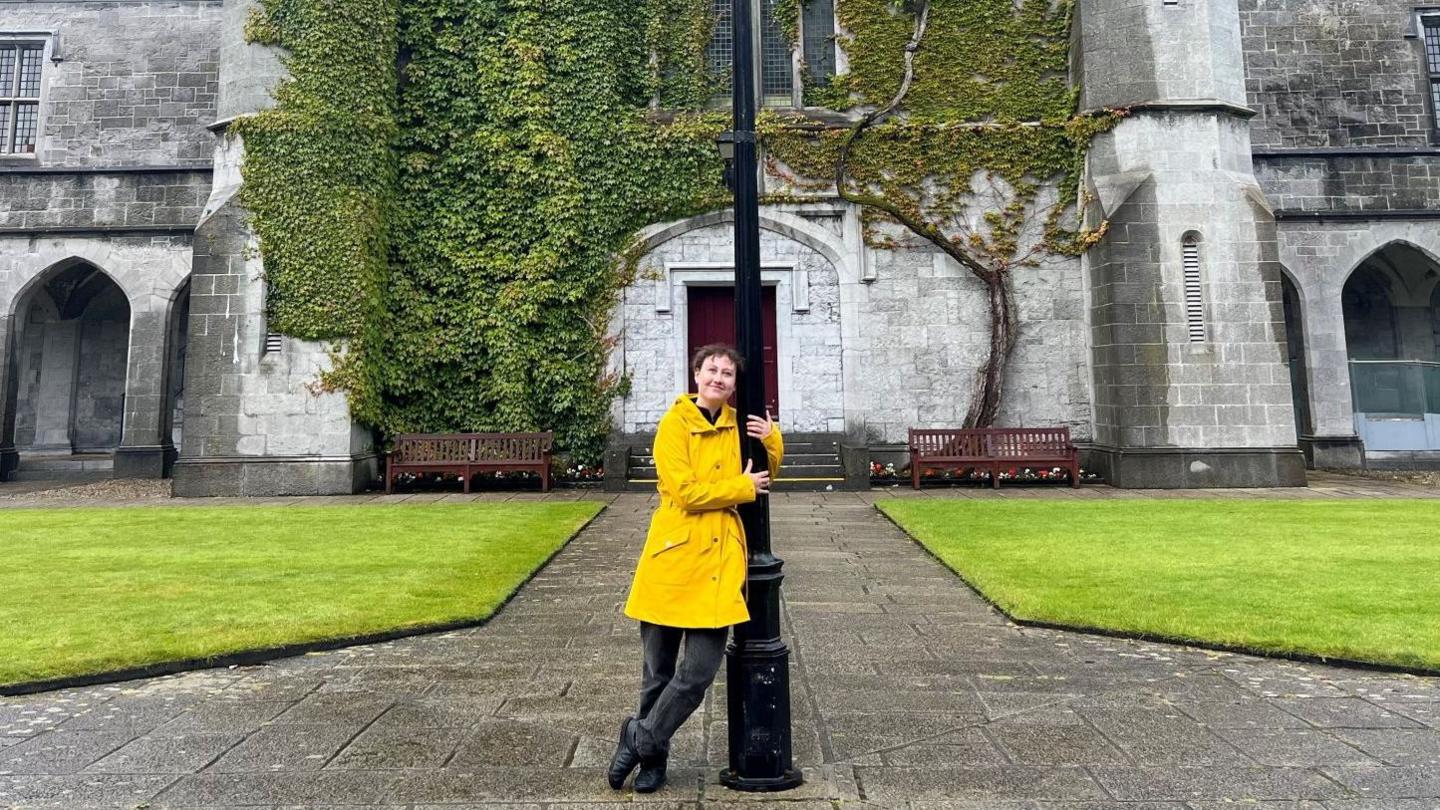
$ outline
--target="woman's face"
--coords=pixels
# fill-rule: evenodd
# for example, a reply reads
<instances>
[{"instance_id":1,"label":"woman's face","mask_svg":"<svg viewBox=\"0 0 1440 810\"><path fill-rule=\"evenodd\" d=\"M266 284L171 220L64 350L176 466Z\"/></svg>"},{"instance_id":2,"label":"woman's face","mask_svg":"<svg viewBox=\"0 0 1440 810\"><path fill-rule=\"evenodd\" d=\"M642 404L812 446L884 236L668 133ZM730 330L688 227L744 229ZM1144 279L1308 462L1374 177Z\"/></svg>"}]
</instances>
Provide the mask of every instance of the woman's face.
<instances>
[{"instance_id":1,"label":"woman's face","mask_svg":"<svg viewBox=\"0 0 1440 810\"><path fill-rule=\"evenodd\" d=\"M712 410L729 399L736 386L736 368L728 358L722 355L715 355L704 359L699 369L694 374L698 394L701 404Z\"/></svg>"}]
</instances>

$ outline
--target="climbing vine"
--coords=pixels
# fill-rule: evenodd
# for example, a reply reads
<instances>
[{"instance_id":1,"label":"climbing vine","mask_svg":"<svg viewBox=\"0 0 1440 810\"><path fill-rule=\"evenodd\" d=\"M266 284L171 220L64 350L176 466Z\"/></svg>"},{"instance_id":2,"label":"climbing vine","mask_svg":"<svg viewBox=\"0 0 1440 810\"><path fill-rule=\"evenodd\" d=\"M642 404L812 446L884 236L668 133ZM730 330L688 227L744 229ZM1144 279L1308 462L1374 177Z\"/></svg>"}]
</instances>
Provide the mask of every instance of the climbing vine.
<instances>
[{"instance_id":1,"label":"climbing vine","mask_svg":"<svg viewBox=\"0 0 1440 810\"><path fill-rule=\"evenodd\" d=\"M998 414L1004 389L1004 371L1020 330L1012 293L1012 274L1053 254L1076 255L1098 241L1107 230L1104 221L1085 227L1078 218L1080 174L1091 139L1114 125L1121 113L1076 114L1076 93L1067 83L1069 30L1073 0L936 0L897 4L888 0L841 0L837 9L852 70L831 83L828 95L842 94L859 116L852 124L821 124L801 118L777 119L766 134L770 172L796 189L835 194L862 207L871 244L892 244L883 223L896 224L949 256L984 284L990 320L990 349L977 373L965 426L990 426Z\"/></svg>"},{"instance_id":2,"label":"climbing vine","mask_svg":"<svg viewBox=\"0 0 1440 810\"><path fill-rule=\"evenodd\" d=\"M247 35L252 41L282 47L289 77L273 89L274 107L233 121L226 132L243 138L246 152L240 201L249 212L265 263L267 329L309 340L358 336L372 318L388 273L386 237L389 199L394 180L396 0L352 0L334 4L321 0L262 0L247 23Z\"/></svg>"},{"instance_id":3,"label":"climbing vine","mask_svg":"<svg viewBox=\"0 0 1440 810\"><path fill-rule=\"evenodd\" d=\"M355 415L389 435L406 430L556 430L558 444L586 462L598 459L609 430L609 403L622 380L606 373L608 324L634 266L619 260L633 234L648 223L682 217L725 202L713 140L724 124L712 115L661 125L647 112L658 76L646 44L653 32L635 25L633 0L402 0L400 30L405 80L400 93L397 191L391 237L391 280L383 292L379 316L357 349L347 382ZM698 92L675 74L675 92Z\"/></svg>"},{"instance_id":4,"label":"climbing vine","mask_svg":"<svg viewBox=\"0 0 1440 810\"><path fill-rule=\"evenodd\" d=\"M271 328L304 338L348 338L324 384L346 391L355 417L386 435L409 431L553 429L562 447L586 462L597 458L609 429L609 404L625 381L606 372L613 313L637 269L639 228L729 204L712 144L729 116L712 108L729 77L711 67L706 49L716 26L712 0L432 0L263 0L249 31L254 40L284 46L290 78L275 91L277 106L233 124L247 147L244 196L264 255ZM851 118L763 115L761 126L771 174L788 184L779 196L834 194L862 206L873 241L901 225L950 254L987 283L1001 329L990 369L1002 369L1015 333L1007 277L1045 252L1074 253L1094 242L1104 228L1074 226L1079 170L1091 136L1113 124L1114 115L1077 116L1066 65L1071 0L837 0L849 72L806 88L804 98L850 114ZM804 0L776 0L783 28L794 42ZM976 400L999 402L998 375Z\"/></svg>"}]
</instances>

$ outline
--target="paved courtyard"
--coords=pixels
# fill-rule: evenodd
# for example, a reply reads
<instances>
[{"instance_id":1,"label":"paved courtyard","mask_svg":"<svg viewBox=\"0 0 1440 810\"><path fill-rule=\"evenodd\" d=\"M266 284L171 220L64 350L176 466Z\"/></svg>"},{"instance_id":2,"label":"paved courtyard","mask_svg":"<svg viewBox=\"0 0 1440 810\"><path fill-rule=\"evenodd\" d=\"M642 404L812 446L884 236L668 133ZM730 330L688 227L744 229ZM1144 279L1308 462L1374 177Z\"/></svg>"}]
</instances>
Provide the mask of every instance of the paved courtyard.
<instances>
[{"instance_id":1,"label":"paved courtyard","mask_svg":"<svg viewBox=\"0 0 1440 810\"><path fill-rule=\"evenodd\" d=\"M792 652L795 760L807 772L806 786L781 796L734 794L717 785L716 772L726 763L724 691L719 688L675 742L671 786L649 797L608 790L603 775L619 719L634 703L639 634L619 610L654 497L623 494L485 627L234 668L0 700L0 806L149 808L235 807L583 808L630 801L656 808L826 808L855 806L1014 810L1217 810L1251 806L1283 810L1434 810L1440 801L1440 680L1286 662L1014 626L872 509L873 493L778 495L772 501L777 553L786 560L786 629ZM998 496L970 490L926 491L921 497L1112 497L1116 490L1015 490ZM1424 494L1339 480L1328 497Z\"/></svg>"}]
</instances>

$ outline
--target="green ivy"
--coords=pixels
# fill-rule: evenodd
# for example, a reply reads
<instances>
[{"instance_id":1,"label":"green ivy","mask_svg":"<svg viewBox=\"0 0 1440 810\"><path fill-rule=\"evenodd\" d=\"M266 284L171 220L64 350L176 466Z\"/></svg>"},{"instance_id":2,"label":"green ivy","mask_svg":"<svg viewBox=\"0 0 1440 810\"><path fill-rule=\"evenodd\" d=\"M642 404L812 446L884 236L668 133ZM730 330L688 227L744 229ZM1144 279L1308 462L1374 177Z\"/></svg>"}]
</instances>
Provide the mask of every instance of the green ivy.
<instances>
[{"instance_id":1,"label":"green ivy","mask_svg":"<svg viewBox=\"0 0 1440 810\"><path fill-rule=\"evenodd\" d=\"M598 458L610 428L609 405L625 382L606 373L610 317L638 268L634 234L647 224L688 216L728 204L712 143L729 114L706 110L727 79L710 71L704 51L715 26L711 0L265 0L249 28L252 40L284 46L290 78L275 91L276 107L234 122L247 147L243 196L264 256L271 328L305 339L348 338L326 385L346 391L355 417L386 435L409 431L553 429L561 447L587 463ZM973 172L989 172L1028 191L1060 175L1071 190L1090 137L1107 123L1074 114L1075 94L1066 82L1070 0L937 0L902 114L868 131L852 155L851 173L870 190L905 200L939 181L934 203L958 206ZM897 0L837 0L850 72L805 90L807 103L861 110L886 104L898 86L914 11ZM761 132L774 163L800 191L821 191L830 180L843 129L767 114ZM1085 236L1067 232L1050 222L1055 249L1083 249ZM793 42L803 0L778 0Z\"/></svg>"},{"instance_id":2,"label":"green ivy","mask_svg":"<svg viewBox=\"0 0 1440 810\"><path fill-rule=\"evenodd\" d=\"M355 415L388 435L407 430L556 430L558 444L586 462L598 459L610 428L609 405L619 380L606 374L608 320L630 275L621 257L634 233L648 223L683 217L725 202L713 141L724 123L711 115L662 126L647 117L653 76L644 27L635 26L634 0L403 0L399 43L406 59L400 102L399 177L391 235L392 278L382 295L381 315L357 348L349 382Z\"/></svg>"},{"instance_id":3,"label":"green ivy","mask_svg":"<svg viewBox=\"0 0 1440 810\"><path fill-rule=\"evenodd\" d=\"M283 47L289 77L274 89L275 107L234 120L226 132L243 137L246 152L240 201L251 214L251 224L258 237L267 285L266 309L269 330L311 340L356 336L372 318L388 273L386 240L389 202L394 182L396 0L348 0L342 4L312 0L263 0L246 25L250 40Z\"/></svg>"}]
</instances>

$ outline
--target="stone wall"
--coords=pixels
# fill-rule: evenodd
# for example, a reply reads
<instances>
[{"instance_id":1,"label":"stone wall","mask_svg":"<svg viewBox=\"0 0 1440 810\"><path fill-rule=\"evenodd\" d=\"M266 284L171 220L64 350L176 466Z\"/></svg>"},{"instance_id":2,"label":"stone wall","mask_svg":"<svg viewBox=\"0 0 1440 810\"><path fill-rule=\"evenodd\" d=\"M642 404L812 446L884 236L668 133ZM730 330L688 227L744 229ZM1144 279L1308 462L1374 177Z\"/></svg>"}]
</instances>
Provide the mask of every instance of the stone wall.
<instances>
[{"instance_id":1,"label":"stone wall","mask_svg":"<svg viewBox=\"0 0 1440 810\"><path fill-rule=\"evenodd\" d=\"M1278 258L1300 293L1311 408L1316 437L1339 447L1333 466L1359 466L1358 446L1353 446L1355 427L1341 291L1355 269L1387 245L1400 243L1417 248L1436 261L1440 254L1440 230L1433 221L1358 220L1327 223L1322 229L1303 221L1281 221L1278 230Z\"/></svg>"},{"instance_id":2,"label":"stone wall","mask_svg":"<svg viewBox=\"0 0 1440 810\"><path fill-rule=\"evenodd\" d=\"M852 208L818 204L764 208L762 215L762 278L777 285L782 430L842 432L872 445L904 443L910 427L953 427L961 424L969 407L975 373L988 350L988 314L983 284L932 247L896 231L897 248L877 249L863 245L859 214ZM615 370L630 373L633 388L618 410L617 426L627 433L651 432L664 409L685 384L685 283L716 283L729 278L733 260L732 225L709 215L690 222L656 227L670 236L659 240L642 264L648 275L627 290L613 329L620 337ZM1007 371L1007 387L999 422L1006 425L1068 425L1079 441L1091 437L1090 384L1085 345L1084 286L1077 261L1065 260L1019 271L1014 279L1021 334ZM670 308L655 306L667 294Z\"/></svg>"},{"instance_id":3,"label":"stone wall","mask_svg":"<svg viewBox=\"0 0 1440 810\"><path fill-rule=\"evenodd\" d=\"M175 470L175 492L182 496L332 494L355 492L375 476L374 455L370 434L351 421L344 395L315 390L321 374L330 366L330 349L327 345L284 338L280 351L267 351L263 271L255 240L245 223L245 213L236 200L243 141L237 138L222 142L216 160L217 187L196 233L189 301L182 444Z\"/></svg>"},{"instance_id":4,"label":"stone wall","mask_svg":"<svg viewBox=\"0 0 1440 810\"><path fill-rule=\"evenodd\" d=\"M76 451L111 451L120 444L126 381L126 359L128 354L129 310L123 294L117 287L112 287L92 302L80 320L80 337L75 379L71 440Z\"/></svg>"},{"instance_id":5,"label":"stone wall","mask_svg":"<svg viewBox=\"0 0 1440 810\"><path fill-rule=\"evenodd\" d=\"M689 384L687 291L691 285L724 286L733 280L733 245L730 224L693 230L662 243L641 261L647 277L625 291L623 302L624 333L620 348L632 387L624 402L623 430L628 433L651 432L673 400ZM772 231L761 230L762 279L776 288L780 422L782 430L812 432L844 430L841 376L838 277L836 269L816 251Z\"/></svg>"},{"instance_id":6,"label":"stone wall","mask_svg":"<svg viewBox=\"0 0 1440 810\"><path fill-rule=\"evenodd\" d=\"M1420 146L1429 144L1433 129L1426 105L1421 43L1413 34L1414 8L1425 4L1400 0L1240 0L1248 104L1259 112L1251 128L1256 148Z\"/></svg>"},{"instance_id":7,"label":"stone wall","mask_svg":"<svg viewBox=\"0 0 1440 810\"><path fill-rule=\"evenodd\" d=\"M1083 108L1124 107L1166 101L1243 103L1242 83L1244 67L1239 59L1240 41L1235 0L1190 0L1168 5L1155 0L1142 3L1132 0L1086 0L1079 5L1077 32L1080 47L1075 50L1076 74L1104 75L1104 81L1080 81Z\"/></svg>"},{"instance_id":8,"label":"stone wall","mask_svg":"<svg viewBox=\"0 0 1440 810\"><path fill-rule=\"evenodd\" d=\"M0 235L0 346L8 349L0 352L0 478L15 468L16 410L25 401L19 392L25 353L20 323L47 281L81 261L101 270L120 288L131 309L128 321L128 352L115 358L125 382L123 433L117 453L117 474L133 460L128 473L160 476L167 464L169 423L164 385L170 371L164 361L170 343L165 330L191 267L191 235L85 235L52 234Z\"/></svg>"},{"instance_id":9,"label":"stone wall","mask_svg":"<svg viewBox=\"0 0 1440 810\"><path fill-rule=\"evenodd\" d=\"M1440 155L1322 155L1288 156L1276 154L1261 154L1255 158L1256 175L1273 207L1286 212L1357 211L1420 211L1440 208Z\"/></svg>"},{"instance_id":10,"label":"stone wall","mask_svg":"<svg viewBox=\"0 0 1440 810\"><path fill-rule=\"evenodd\" d=\"M209 194L210 172L208 167L178 171L78 173L30 173L8 172L0 166L0 231L43 231L56 228L131 228L146 227L193 228Z\"/></svg>"},{"instance_id":11,"label":"stone wall","mask_svg":"<svg viewBox=\"0 0 1440 810\"><path fill-rule=\"evenodd\" d=\"M62 62L44 61L40 135L37 147L38 164L48 166L166 165L208 162L214 137L205 129L217 116L219 24L220 0L162 0L155 2L92 3L66 2L0 3L0 33L8 31L58 33ZM6 163L27 160L8 157Z\"/></svg>"},{"instance_id":12,"label":"stone wall","mask_svg":"<svg viewBox=\"0 0 1440 810\"><path fill-rule=\"evenodd\" d=\"M870 445L903 443L910 427L961 427L974 395L974 380L989 351L989 314L984 284L929 244L901 237L902 248L870 250L874 281L852 284L845 316L855 321L847 331L846 362L852 366L851 418L864 426L863 436ZM1018 341L1006 370L1005 390L996 425L1069 426L1076 441L1091 439L1091 400L1085 344L1084 288L1077 261L1057 260L1040 267L1017 269L1013 282L1019 325Z\"/></svg>"},{"instance_id":13,"label":"stone wall","mask_svg":"<svg viewBox=\"0 0 1440 810\"><path fill-rule=\"evenodd\" d=\"M1109 479L1123 486L1222 486L1303 483L1303 476L1282 449L1295 447L1296 435L1284 340L1279 268L1266 258L1274 230L1252 178L1247 184L1248 145L1243 121L1229 115L1175 114L1138 115L1097 141L1091 159L1098 183L1119 185L1127 176L1136 186L1106 202L1112 227L1104 243L1089 256L1092 291L1092 326L1097 406L1097 443L1109 449L1110 461L1101 465ZM1192 337L1181 251L1187 237L1198 241L1202 338ZM1187 149L1161 150L1161 144L1185 144Z\"/></svg>"}]
</instances>

